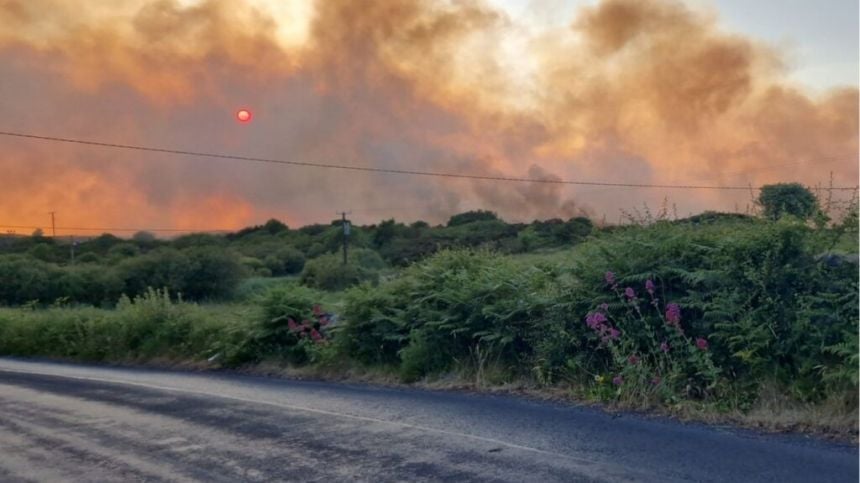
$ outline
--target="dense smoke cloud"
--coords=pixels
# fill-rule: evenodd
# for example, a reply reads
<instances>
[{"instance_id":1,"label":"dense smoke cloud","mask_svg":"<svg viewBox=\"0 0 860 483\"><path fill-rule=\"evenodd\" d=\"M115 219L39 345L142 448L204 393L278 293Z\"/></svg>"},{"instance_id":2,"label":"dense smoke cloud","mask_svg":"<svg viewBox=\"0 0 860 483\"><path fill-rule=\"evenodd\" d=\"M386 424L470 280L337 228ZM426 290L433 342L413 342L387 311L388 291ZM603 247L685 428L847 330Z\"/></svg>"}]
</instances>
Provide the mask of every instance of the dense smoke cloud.
<instances>
[{"instance_id":1,"label":"dense smoke cloud","mask_svg":"<svg viewBox=\"0 0 860 483\"><path fill-rule=\"evenodd\" d=\"M744 37L721 30L717 18L674 1L606 0L571 13L569 28L531 32L500 11L478 0L455 2L423 0L274 2L291 8L275 10L264 0L143 1L96 2L84 9L78 2L55 0L0 0L0 102L5 130L304 161L508 176L637 182L754 185L783 180L825 182L833 170L836 185L857 184L858 88L845 87L815 97L787 83L779 52ZM0 223L44 224L47 211L58 211L63 225L203 228L240 226L274 216L293 224L329 220L338 209L352 209L359 223L390 217L439 221L464 209L491 208L510 220L609 214L646 202L654 206L668 195L682 214L708 209L729 210L749 203L747 192L628 190L543 184L498 183L268 166L3 139L0 160ZM255 122L239 126L231 116L240 105L253 108Z\"/></svg>"}]
</instances>

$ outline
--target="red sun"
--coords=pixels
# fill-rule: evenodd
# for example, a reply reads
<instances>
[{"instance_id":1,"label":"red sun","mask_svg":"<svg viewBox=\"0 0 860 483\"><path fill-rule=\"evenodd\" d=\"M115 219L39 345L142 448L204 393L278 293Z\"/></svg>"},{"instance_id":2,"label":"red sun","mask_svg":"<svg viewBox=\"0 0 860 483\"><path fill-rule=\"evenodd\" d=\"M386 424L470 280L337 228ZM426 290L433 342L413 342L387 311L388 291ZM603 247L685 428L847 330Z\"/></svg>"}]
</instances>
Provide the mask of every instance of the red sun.
<instances>
[{"instance_id":1,"label":"red sun","mask_svg":"<svg viewBox=\"0 0 860 483\"><path fill-rule=\"evenodd\" d=\"M236 112L236 118L239 122L243 123L247 123L251 121L252 117L252 114L250 110L246 109L241 109Z\"/></svg>"}]
</instances>

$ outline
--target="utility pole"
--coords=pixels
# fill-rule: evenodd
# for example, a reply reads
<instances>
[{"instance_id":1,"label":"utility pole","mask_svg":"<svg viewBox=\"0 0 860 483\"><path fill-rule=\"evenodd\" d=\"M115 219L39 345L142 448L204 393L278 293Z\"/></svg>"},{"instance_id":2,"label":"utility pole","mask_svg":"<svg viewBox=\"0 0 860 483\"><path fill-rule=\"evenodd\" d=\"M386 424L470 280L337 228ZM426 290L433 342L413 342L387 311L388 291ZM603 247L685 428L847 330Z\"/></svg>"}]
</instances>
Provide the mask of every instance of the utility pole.
<instances>
[{"instance_id":1,"label":"utility pole","mask_svg":"<svg viewBox=\"0 0 860 483\"><path fill-rule=\"evenodd\" d=\"M348 260L348 241L350 233L350 224L346 217L347 214L351 214L348 212L338 212L342 217L342 225L344 238L343 241L343 265L346 265Z\"/></svg>"},{"instance_id":2,"label":"utility pole","mask_svg":"<svg viewBox=\"0 0 860 483\"><path fill-rule=\"evenodd\" d=\"M71 264L75 264L75 250L77 243L77 241L73 238L75 237L71 237L70 251L71 259Z\"/></svg>"},{"instance_id":3,"label":"utility pole","mask_svg":"<svg viewBox=\"0 0 860 483\"><path fill-rule=\"evenodd\" d=\"M56 238L55 218L55 212L53 211L49 213L51 217L52 234L52 238Z\"/></svg>"}]
</instances>

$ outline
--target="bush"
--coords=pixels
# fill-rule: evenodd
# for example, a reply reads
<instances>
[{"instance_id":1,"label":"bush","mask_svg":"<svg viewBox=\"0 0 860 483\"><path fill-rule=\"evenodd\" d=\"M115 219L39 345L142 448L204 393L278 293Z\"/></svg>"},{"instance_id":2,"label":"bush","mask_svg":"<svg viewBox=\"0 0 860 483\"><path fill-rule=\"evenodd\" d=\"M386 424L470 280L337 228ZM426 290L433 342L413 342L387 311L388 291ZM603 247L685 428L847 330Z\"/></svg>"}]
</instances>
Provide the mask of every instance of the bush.
<instances>
[{"instance_id":1,"label":"bush","mask_svg":"<svg viewBox=\"0 0 860 483\"><path fill-rule=\"evenodd\" d=\"M257 299L260 309L254 337L255 352L259 359L268 355L280 357L297 364L315 361L318 355L318 346L327 342L327 327L329 320L318 304L321 294L311 289L293 284L288 286L273 288Z\"/></svg>"},{"instance_id":2,"label":"bush","mask_svg":"<svg viewBox=\"0 0 860 483\"><path fill-rule=\"evenodd\" d=\"M237 286L242 276L242 268L236 255L230 251L215 247L197 247L185 251L190 263L189 269L186 273L183 295L193 300L218 299L224 299L230 297Z\"/></svg>"},{"instance_id":3,"label":"bush","mask_svg":"<svg viewBox=\"0 0 860 483\"><path fill-rule=\"evenodd\" d=\"M165 288L177 293L184 292L186 280L191 269L188 257L178 250L170 248L160 248L140 256L128 258L120 263L117 267L118 272L123 282L123 292L132 296L144 293L149 288Z\"/></svg>"},{"instance_id":4,"label":"bush","mask_svg":"<svg viewBox=\"0 0 860 483\"><path fill-rule=\"evenodd\" d=\"M150 287L165 288L172 292L179 293L191 300L220 299L228 297L238 284L242 273L242 268L237 257L231 252L213 247L197 247L184 251L168 248L161 248L137 257L127 259L118 266L120 276L123 281L124 293L131 295L143 294Z\"/></svg>"},{"instance_id":5,"label":"bush","mask_svg":"<svg viewBox=\"0 0 860 483\"><path fill-rule=\"evenodd\" d=\"M450 227L472 223L478 221L498 221L499 219L496 213L490 211L478 210L470 211L454 215L448 221L447 226Z\"/></svg>"},{"instance_id":6,"label":"bush","mask_svg":"<svg viewBox=\"0 0 860 483\"><path fill-rule=\"evenodd\" d=\"M363 284L346 291L343 314L346 321L339 329L336 340L342 352L365 364L399 364L399 354L408 341L409 328L402 318L402 298L410 292L403 285L404 277L399 280L385 284L377 288L369 284Z\"/></svg>"},{"instance_id":7,"label":"bush","mask_svg":"<svg viewBox=\"0 0 860 483\"><path fill-rule=\"evenodd\" d=\"M22 255L6 255L0 257L0 303L8 305L17 305L33 301L44 303L51 303L63 295L57 283L62 271L54 265Z\"/></svg>"},{"instance_id":8,"label":"bush","mask_svg":"<svg viewBox=\"0 0 860 483\"><path fill-rule=\"evenodd\" d=\"M605 302L612 313L618 310L628 313L632 310L606 291L605 273L614 272L619 290L631 289L641 295L648 280L656 286L655 297L662 303L677 303L684 315L679 327L692 341L701 338L710 341L709 353L716 367L723 371L718 390L732 392L750 403L764 383L775 382L787 386L797 395L806 398L822 396L826 386L818 381L822 364L836 361L821 350L842 340L841 332L856 329L858 318L856 296L856 265L835 271L816 261L813 255L821 250L813 230L800 223L787 220L776 223L725 220L720 223L701 225L659 223L649 227L618 230L586 246L560 301L558 318L568 320L560 329L562 344L547 345L552 352L538 354L544 362L538 370L547 377L617 370L608 366L611 360L605 358L594 365L589 346L590 330L583 317ZM575 355L561 357L558 352Z\"/></svg>"},{"instance_id":9,"label":"bush","mask_svg":"<svg viewBox=\"0 0 860 483\"><path fill-rule=\"evenodd\" d=\"M770 219L775 220L784 215L791 215L806 221L818 212L818 204L817 200L811 191L798 183L780 183L762 186L758 199L758 203L762 207L764 216Z\"/></svg>"},{"instance_id":10,"label":"bush","mask_svg":"<svg viewBox=\"0 0 860 483\"><path fill-rule=\"evenodd\" d=\"M71 302L96 305L113 305L122 294L122 281L114 270L105 269L105 267L91 264L80 264L72 266L65 267L59 272L55 281L58 295L67 299Z\"/></svg>"},{"instance_id":11,"label":"bush","mask_svg":"<svg viewBox=\"0 0 860 483\"><path fill-rule=\"evenodd\" d=\"M311 260L306 263L300 277L301 283L309 287L330 291L339 290L364 282L377 283L379 278L379 270L386 265L375 251L364 249L351 250L348 263L344 266L340 254L327 254Z\"/></svg>"},{"instance_id":12,"label":"bush","mask_svg":"<svg viewBox=\"0 0 860 483\"><path fill-rule=\"evenodd\" d=\"M305 258L301 251L289 246L282 246L263 257L263 262L270 271L272 275L277 276L296 274L300 273L304 267L305 262Z\"/></svg>"},{"instance_id":13,"label":"bush","mask_svg":"<svg viewBox=\"0 0 860 483\"><path fill-rule=\"evenodd\" d=\"M530 341L536 328L532 321L542 319L547 307L548 274L540 270L524 271L506 259L488 252L458 251L445 251L407 269L398 279L383 284L375 290L365 286L354 289L348 293L344 314L345 324L341 333L354 338L344 345L349 355L363 361L392 361L397 350L403 364L401 368L404 379L408 380L452 368L455 360L465 361L474 359L475 365L500 364L515 372L518 364L530 356Z\"/></svg>"},{"instance_id":14,"label":"bush","mask_svg":"<svg viewBox=\"0 0 860 483\"><path fill-rule=\"evenodd\" d=\"M195 305L182 302L173 302L166 291L150 290L132 299L124 296L115 310L102 310L90 308L52 308L44 310L10 309L0 311L0 354L23 356L40 356L70 358L89 361L126 361L158 359L203 359L212 355L214 349L227 347L230 340L230 324L205 312Z\"/></svg>"},{"instance_id":15,"label":"bush","mask_svg":"<svg viewBox=\"0 0 860 483\"><path fill-rule=\"evenodd\" d=\"M135 243L119 243L110 247L107 251L107 256L114 260L120 260L125 258L134 257L140 254L140 249Z\"/></svg>"}]
</instances>

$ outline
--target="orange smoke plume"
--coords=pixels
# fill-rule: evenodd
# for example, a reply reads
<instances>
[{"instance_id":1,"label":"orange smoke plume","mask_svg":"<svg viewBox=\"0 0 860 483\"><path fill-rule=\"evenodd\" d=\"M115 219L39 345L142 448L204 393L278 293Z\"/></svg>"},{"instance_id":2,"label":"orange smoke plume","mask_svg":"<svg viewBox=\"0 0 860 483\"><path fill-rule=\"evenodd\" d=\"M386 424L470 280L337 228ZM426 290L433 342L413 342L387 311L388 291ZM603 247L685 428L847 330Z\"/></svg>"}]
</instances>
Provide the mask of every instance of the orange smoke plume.
<instances>
[{"instance_id":1,"label":"orange smoke plume","mask_svg":"<svg viewBox=\"0 0 860 483\"><path fill-rule=\"evenodd\" d=\"M858 177L858 90L855 85L814 96L789 83L779 50L722 29L716 16L674 0L606 0L574 12L568 28L535 32L482 1L391 0L386 2L223 0L129 0L82 8L75 2L59 0L0 0L0 68L5 84L3 130L302 161L491 175L667 184L754 185L780 181L826 182L832 170L835 185L855 185ZM4 139L0 165L0 223L43 224L48 211L58 211L67 225L127 226L131 218L140 224L194 229L236 227L274 216L295 224L329 219L337 208L373 209L367 223L382 217L438 221L464 209L491 208L509 219L603 214L669 196L682 214L708 209L729 210L749 203L748 192L638 190L437 179L266 166ZM240 126L231 117L239 105L254 108L254 121Z\"/></svg>"}]
</instances>

